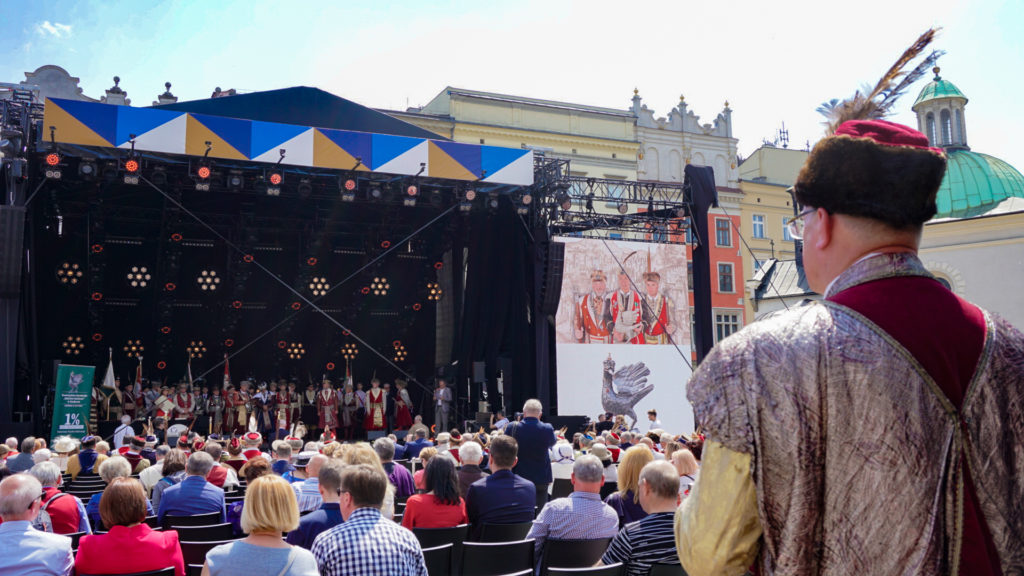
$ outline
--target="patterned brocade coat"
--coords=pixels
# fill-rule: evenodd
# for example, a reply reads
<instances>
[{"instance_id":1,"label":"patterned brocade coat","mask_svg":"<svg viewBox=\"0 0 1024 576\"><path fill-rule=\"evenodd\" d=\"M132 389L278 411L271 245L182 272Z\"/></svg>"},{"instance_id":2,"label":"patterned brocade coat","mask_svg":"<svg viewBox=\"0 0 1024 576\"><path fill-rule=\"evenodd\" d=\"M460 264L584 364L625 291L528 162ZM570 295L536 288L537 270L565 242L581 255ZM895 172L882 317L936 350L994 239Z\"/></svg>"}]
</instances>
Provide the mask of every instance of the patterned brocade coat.
<instances>
[{"instance_id":1,"label":"patterned brocade coat","mask_svg":"<svg viewBox=\"0 0 1024 576\"><path fill-rule=\"evenodd\" d=\"M961 539L964 480L960 463L965 459L1005 574L1024 574L1024 334L987 312L984 348L959 413L916 359L892 337L855 311L831 302L816 302L762 320L720 343L695 373L687 392L709 441L719 442L732 451L749 456L763 538L759 560L765 574L957 574ZM916 257L872 260L852 266L838 278L828 295L870 280L903 275L928 275Z\"/></svg>"}]
</instances>

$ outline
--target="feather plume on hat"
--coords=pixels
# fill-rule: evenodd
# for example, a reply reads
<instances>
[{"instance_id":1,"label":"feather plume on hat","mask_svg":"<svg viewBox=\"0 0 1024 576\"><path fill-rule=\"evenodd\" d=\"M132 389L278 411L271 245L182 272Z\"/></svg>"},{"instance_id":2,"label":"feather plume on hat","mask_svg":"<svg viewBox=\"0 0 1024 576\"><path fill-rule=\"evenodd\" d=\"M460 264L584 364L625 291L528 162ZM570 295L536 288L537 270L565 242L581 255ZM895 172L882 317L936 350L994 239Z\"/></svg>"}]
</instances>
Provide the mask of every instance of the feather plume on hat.
<instances>
[{"instance_id":1,"label":"feather plume on hat","mask_svg":"<svg viewBox=\"0 0 1024 576\"><path fill-rule=\"evenodd\" d=\"M912 70L908 72L903 69L926 50L941 28L930 28L918 37L916 41L904 51L894 64L890 67L873 88L864 87L856 92L848 99L841 101L834 99L820 106L817 111L826 117L826 135L831 136L842 123L851 120L881 119L888 115L897 99L905 93L907 88L925 74L946 51L934 50Z\"/></svg>"}]
</instances>

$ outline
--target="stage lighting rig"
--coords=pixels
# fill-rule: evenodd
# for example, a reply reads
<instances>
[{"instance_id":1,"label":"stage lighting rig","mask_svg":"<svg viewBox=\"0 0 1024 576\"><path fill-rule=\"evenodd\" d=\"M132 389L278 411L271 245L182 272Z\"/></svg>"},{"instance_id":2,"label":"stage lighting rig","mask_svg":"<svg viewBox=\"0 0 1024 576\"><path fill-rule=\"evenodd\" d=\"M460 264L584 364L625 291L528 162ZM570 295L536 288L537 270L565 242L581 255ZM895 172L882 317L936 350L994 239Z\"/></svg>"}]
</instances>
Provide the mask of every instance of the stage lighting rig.
<instances>
[{"instance_id":1,"label":"stage lighting rig","mask_svg":"<svg viewBox=\"0 0 1024 576\"><path fill-rule=\"evenodd\" d=\"M490 192L488 196L487 202L489 210L492 212L496 212L499 206L499 198L500 196L498 192Z\"/></svg>"},{"instance_id":2,"label":"stage lighting rig","mask_svg":"<svg viewBox=\"0 0 1024 576\"><path fill-rule=\"evenodd\" d=\"M463 194L459 207L460 212L467 213L472 210L473 203L477 196L476 190L472 189L467 189Z\"/></svg>"},{"instance_id":3,"label":"stage lighting rig","mask_svg":"<svg viewBox=\"0 0 1024 576\"><path fill-rule=\"evenodd\" d=\"M304 199L308 198L312 193L312 187L310 179L306 178L302 178L299 183L296 190L300 198Z\"/></svg>"},{"instance_id":4,"label":"stage lighting rig","mask_svg":"<svg viewBox=\"0 0 1024 576\"><path fill-rule=\"evenodd\" d=\"M345 344L341 348L341 353L343 358L349 361L355 359L359 352L357 345L350 342Z\"/></svg>"},{"instance_id":5,"label":"stage lighting rig","mask_svg":"<svg viewBox=\"0 0 1024 576\"><path fill-rule=\"evenodd\" d=\"M293 343L288 346L286 351L290 359L300 359L304 356L305 352L304 347L302 343Z\"/></svg>"},{"instance_id":6,"label":"stage lighting rig","mask_svg":"<svg viewBox=\"0 0 1024 576\"><path fill-rule=\"evenodd\" d=\"M407 207L415 207L419 190L418 186L414 185L409 185L406 189L406 195L403 200L403 205Z\"/></svg>"},{"instance_id":7,"label":"stage lighting rig","mask_svg":"<svg viewBox=\"0 0 1024 576\"><path fill-rule=\"evenodd\" d=\"M385 277L375 277L370 285L370 289L374 295L382 296L387 294L390 288L390 285Z\"/></svg>"},{"instance_id":8,"label":"stage lighting rig","mask_svg":"<svg viewBox=\"0 0 1024 576\"><path fill-rule=\"evenodd\" d=\"M393 342L394 353L393 360L396 362L400 362L406 360L408 353L404 346L400 341L397 340Z\"/></svg>"},{"instance_id":9,"label":"stage lighting rig","mask_svg":"<svg viewBox=\"0 0 1024 576\"><path fill-rule=\"evenodd\" d=\"M129 284L133 287L145 288L151 279L151 275L148 271L147 267L143 266L141 267L133 266L127 276Z\"/></svg>"},{"instance_id":10,"label":"stage lighting rig","mask_svg":"<svg viewBox=\"0 0 1024 576\"><path fill-rule=\"evenodd\" d=\"M68 336L62 343L62 347L65 355L72 355L77 356L84 350L85 346L81 337L75 336Z\"/></svg>"},{"instance_id":11,"label":"stage lighting rig","mask_svg":"<svg viewBox=\"0 0 1024 576\"><path fill-rule=\"evenodd\" d=\"M212 175L212 170L208 158L209 154L212 149L212 141L205 141L206 149L203 158L199 163L195 173L195 189L198 191L204 191L208 192L210 189L210 178Z\"/></svg>"},{"instance_id":12,"label":"stage lighting rig","mask_svg":"<svg viewBox=\"0 0 1024 576\"><path fill-rule=\"evenodd\" d=\"M563 191L556 194L555 199L556 203L560 206L563 211L569 211L572 207L572 198L565 192Z\"/></svg>"},{"instance_id":13,"label":"stage lighting rig","mask_svg":"<svg viewBox=\"0 0 1024 576\"><path fill-rule=\"evenodd\" d=\"M98 173L98 168L96 162L90 159L88 160L84 159L80 161L78 169L79 176L83 179L88 180L94 179Z\"/></svg>"},{"instance_id":14,"label":"stage lighting rig","mask_svg":"<svg viewBox=\"0 0 1024 576\"><path fill-rule=\"evenodd\" d=\"M140 358L145 348L142 346L141 341L137 339L135 340L129 339L123 349L123 350L129 358Z\"/></svg>"},{"instance_id":15,"label":"stage lighting rig","mask_svg":"<svg viewBox=\"0 0 1024 576\"><path fill-rule=\"evenodd\" d=\"M221 280L217 275L216 271L210 270L203 270L197 278L197 282L203 291L212 291L216 290Z\"/></svg>"},{"instance_id":16,"label":"stage lighting rig","mask_svg":"<svg viewBox=\"0 0 1024 576\"><path fill-rule=\"evenodd\" d=\"M428 300L433 301L439 301L444 293L438 283L428 283L427 286L428 293L427 296Z\"/></svg>"},{"instance_id":17,"label":"stage lighting rig","mask_svg":"<svg viewBox=\"0 0 1024 576\"><path fill-rule=\"evenodd\" d=\"M123 165L123 183L131 185L139 185L139 175L141 168L139 160L131 156L126 159Z\"/></svg>"},{"instance_id":18,"label":"stage lighting rig","mask_svg":"<svg viewBox=\"0 0 1024 576\"><path fill-rule=\"evenodd\" d=\"M190 359L191 358L201 359L207 350L202 340L196 341L192 340L188 346L185 347Z\"/></svg>"},{"instance_id":19,"label":"stage lighting rig","mask_svg":"<svg viewBox=\"0 0 1024 576\"><path fill-rule=\"evenodd\" d=\"M57 278L60 283L66 285L76 285L81 280L83 273L80 267L77 263L64 262L57 270L56 273Z\"/></svg>"},{"instance_id":20,"label":"stage lighting rig","mask_svg":"<svg viewBox=\"0 0 1024 576\"><path fill-rule=\"evenodd\" d=\"M330 286L326 278L320 277L313 277L309 285L310 290L314 296L323 296L330 290Z\"/></svg>"},{"instance_id":21,"label":"stage lighting rig","mask_svg":"<svg viewBox=\"0 0 1024 576\"><path fill-rule=\"evenodd\" d=\"M44 169L44 176L48 179L60 179L62 176L62 157L56 151L47 153L44 159L45 164Z\"/></svg>"},{"instance_id":22,"label":"stage lighting rig","mask_svg":"<svg viewBox=\"0 0 1024 576\"><path fill-rule=\"evenodd\" d=\"M341 180L341 199L345 202L354 202L358 186L357 181L353 178L346 178Z\"/></svg>"},{"instance_id":23,"label":"stage lighting rig","mask_svg":"<svg viewBox=\"0 0 1024 576\"><path fill-rule=\"evenodd\" d=\"M628 211L628 206L627 204L623 202L619 202L616 206L616 208L619 214L625 215Z\"/></svg>"},{"instance_id":24,"label":"stage lighting rig","mask_svg":"<svg viewBox=\"0 0 1024 576\"><path fill-rule=\"evenodd\" d=\"M240 170L233 170L229 172L226 181L226 186L229 190L236 191L240 191L244 186L244 176Z\"/></svg>"}]
</instances>

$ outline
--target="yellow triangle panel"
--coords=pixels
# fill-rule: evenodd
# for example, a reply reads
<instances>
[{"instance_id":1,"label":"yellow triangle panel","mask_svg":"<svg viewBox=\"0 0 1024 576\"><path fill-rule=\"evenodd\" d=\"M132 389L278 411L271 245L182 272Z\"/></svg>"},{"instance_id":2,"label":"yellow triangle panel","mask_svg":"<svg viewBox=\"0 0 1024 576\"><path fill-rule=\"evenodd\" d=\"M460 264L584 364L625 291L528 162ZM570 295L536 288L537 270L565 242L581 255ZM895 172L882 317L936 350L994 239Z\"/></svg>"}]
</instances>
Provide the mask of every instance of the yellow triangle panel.
<instances>
[{"instance_id":1,"label":"yellow triangle panel","mask_svg":"<svg viewBox=\"0 0 1024 576\"><path fill-rule=\"evenodd\" d=\"M434 143L428 141L428 156L429 176L433 178L445 178L463 180L476 180L477 178L473 173L464 167L450 156Z\"/></svg>"},{"instance_id":2,"label":"yellow triangle panel","mask_svg":"<svg viewBox=\"0 0 1024 576\"><path fill-rule=\"evenodd\" d=\"M314 130L313 166L317 167L341 169L349 170L356 165L356 158L332 141L318 130ZM361 164L357 170L360 171L370 171L370 168Z\"/></svg>"},{"instance_id":3,"label":"yellow triangle panel","mask_svg":"<svg viewBox=\"0 0 1024 576\"><path fill-rule=\"evenodd\" d=\"M44 125L47 142L49 138L49 127L54 126L60 142L64 143L93 146L113 147L113 144L108 141L47 98L44 109Z\"/></svg>"},{"instance_id":4,"label":"yellow triangle panel","mask_svg":"<svg viewBox=\"0 0 1024 576\"><path fill-rule=\"evenodd\" d=\"M185 154L189 155L202 156L206 153L206 141L211 142L212 146L210 157L241 160L248 160L248 158L196 119L190 113L187 117Z\"/></svg>"}]
</instances>

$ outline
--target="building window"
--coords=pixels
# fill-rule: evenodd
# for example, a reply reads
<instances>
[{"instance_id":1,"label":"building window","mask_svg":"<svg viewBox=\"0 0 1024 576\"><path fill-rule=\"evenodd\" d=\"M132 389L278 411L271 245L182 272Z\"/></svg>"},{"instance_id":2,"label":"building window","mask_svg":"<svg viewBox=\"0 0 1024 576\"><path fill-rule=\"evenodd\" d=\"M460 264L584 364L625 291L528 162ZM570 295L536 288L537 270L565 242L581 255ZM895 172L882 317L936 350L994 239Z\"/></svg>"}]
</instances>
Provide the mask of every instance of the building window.
<instances>
[{"instance_id":1,"label":"building window","mask_svg":"<svg viewBox=\"0 0 1024 576\"><path fill-rule=\"evenodd\" d=\"M964 133L963 121L963 117L960 109L956 110L957 134L957 143L962 145L966 143L966 137Z\"/></svg>"},{"instance_id":2,"label":"building window","mask_svg":"<svg viewBox=\"0 0 1024 576\"><path fill-rule=\"evenodd\" d=\"M688 290L692 292L694 289L693 265L692 261L687 261L687 284Z\"/></svg>"},{"instance_id":3,"label":"building window","mask_svg":"<svg viewBox=\"0 0 1024 576\"><path fill-rule=\"evenodd\" d=\"M688 245L696 245L694 228L692 224L686 227L685 234L685 239Z\"/></svg>"},{"instance_id":4,"label":"building window","mask_svg":"<svg viewBox=\"0 0 1024 576\"><path fill-rule=\"evenodd\" d=\"M734 292L733 271L733 265L730 263L718 263L718 276L719 292L724 293L730 293Z\"/></svg>"},{"instance_id":5,"label":"building window","mask_svg":"<svg viewBox=\"0 0 1024 576\"><path fill-rule=\"evenodd\" d=\"M951 117L949 109L943 109L940 113L941 128L942 134L942 143L945 145L951 144L952 140L951 135Z\"/></svg>"},{"instance_id":6,"label":"building window","mask_svg":"<svg viewBox=\"0 0 1024 576\"><path fill-rule=\"evenodd\" d=\"M716 312L715 318L716 344L740 329L739 313L721 312Z\"/></svg>"},{"instance_id":7,"label":"building window","mask_svg":"<svg viewBox=\"0 0 1024 576\"><path fill-rule=\"evenodd\" d=\"M752 216L752 221L753 237L759 239L765 238L764 216L762 215L756 214Z\"/></svg>"},{"instance_id":8,"label":"building window","mask_svg":"<svg viewBox=\"0 0 1024 576\"><path fill-rule=\"evenodd\" d=\"M929 112L926 116L926 134L929 139L931 145L934 146L938 145L936 134L935 118L933 113Z\"/></svg>"},{"instance_id":9,"label":"building window","mask_svg":"<svg viewBox=\"0 0 1024 576\"><path fill-rule=\"evenodd\" d=\"M720 247L731 247L731 232L730 221L727 219L715 219L716 229L716 244Z\"/></svg>"},{"instance_id":10,"label":"building window","mask_svg":"<svg viewBox=\"0 0 1024 576\"><path fill-rule=\"evenodd\" d=\"M789 232L787 224L789 217L782 217L782 221L783 241L793 241L793 239Z\"/></svg>"}]
</instances>

